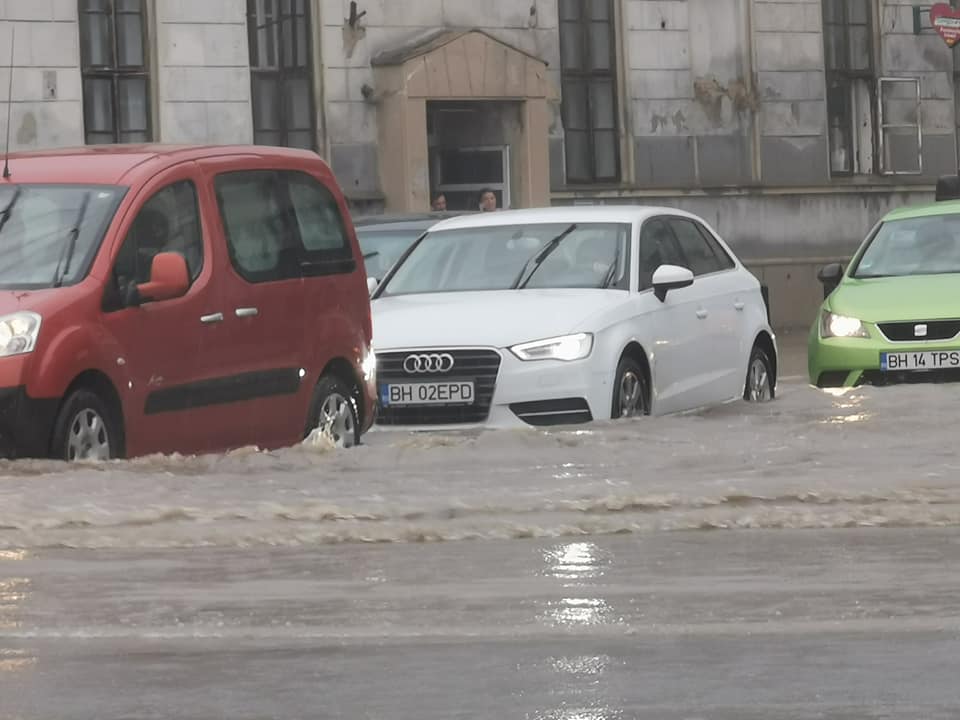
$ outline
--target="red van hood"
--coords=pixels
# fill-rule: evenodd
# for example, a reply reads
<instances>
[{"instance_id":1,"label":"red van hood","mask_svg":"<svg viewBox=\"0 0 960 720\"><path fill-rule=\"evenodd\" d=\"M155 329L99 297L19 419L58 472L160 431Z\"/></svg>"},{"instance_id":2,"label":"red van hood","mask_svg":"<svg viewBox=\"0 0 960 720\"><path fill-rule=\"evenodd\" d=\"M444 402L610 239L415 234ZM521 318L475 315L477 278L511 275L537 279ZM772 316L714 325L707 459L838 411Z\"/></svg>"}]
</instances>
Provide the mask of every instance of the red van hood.
<instances>
[{"instance_id":1,"label":"red van hood","mask_svg":"<svg viewBox=\"0 0 960 720\"><path fill-rule=\"evenodd\" d=\"M38 313L42 316L46 313L58 311L70 305L80 296L85 295L82 284L68 287L37 290L0 290L0 316L6 315L20 311L29 311Z\"/></svg>"}]
</instances>

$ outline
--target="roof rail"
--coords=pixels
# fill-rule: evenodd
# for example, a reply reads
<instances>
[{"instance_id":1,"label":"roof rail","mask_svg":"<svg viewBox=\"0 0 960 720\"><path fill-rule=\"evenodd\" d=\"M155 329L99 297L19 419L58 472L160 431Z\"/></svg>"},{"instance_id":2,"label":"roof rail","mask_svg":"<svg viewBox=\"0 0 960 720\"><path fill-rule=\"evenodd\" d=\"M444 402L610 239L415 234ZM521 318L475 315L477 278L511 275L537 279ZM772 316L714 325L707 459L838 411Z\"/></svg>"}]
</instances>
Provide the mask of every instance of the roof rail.
<instances>
[{"instance_id":1,"label":"roof rail","mask_svg":"<svg viewBox=\"0 0 960 720\"><path fill-rule=\"evenodd\" d=\"M960 200L960 175L946 175L939 178L936 185L935 200L937 202L952 200Z\"/></svg>"}]
</instances>

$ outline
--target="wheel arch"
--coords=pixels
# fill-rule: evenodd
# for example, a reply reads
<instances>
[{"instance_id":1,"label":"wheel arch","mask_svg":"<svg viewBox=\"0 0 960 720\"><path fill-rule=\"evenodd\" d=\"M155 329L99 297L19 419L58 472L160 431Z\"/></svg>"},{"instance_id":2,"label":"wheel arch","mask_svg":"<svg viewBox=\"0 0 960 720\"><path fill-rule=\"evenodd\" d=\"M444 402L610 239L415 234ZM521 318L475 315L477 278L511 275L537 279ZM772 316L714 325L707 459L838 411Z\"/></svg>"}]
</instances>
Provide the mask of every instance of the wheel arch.
<instances>
[{"instance_id":1,"label":"wheel arch","mask_svg":"<svg viewBox=\"0 0 960 720\"><path fill-rule=\"evenodd\" d=\"M635 339L631 339L624 346L617 359L617 367L624 358L630 358L637 362L643 370L646 382L646 393L645 404L648 413L652 414L652 404L654 395L653 388L652 372L647 354L640 342ZM613 394L617 391L616 384L617 379L615 370L612 390Z\"/></svg>"},{"instance_id":2,"label":"wheel arch","mask_svg":"<svg viewBox=\"0 0 960 720\"><path fill-rule=\"evenodd\" d=\"M76 391L83 389L94 393L104 401L108 408L114 415L114 419L117 424L118 439L118 446L116 456L122 458L126 456L126 422L121 398L114 384L108 376L100 370L88 369L80 373L70 382L59 403L56 418L59 416L68 400ZM47 443L49 453L53 453L54 429L52 428Z\"/></svg>"},{"instance_id":3,"label":"wheel arch","mask_svg":"<svg viewBox=\"0 0 960 720\"><path fill-rule=\"evenodd\" d=\"M347 359L341 356L337 356L330 359L326 364L317 379L318 384L324 377L331 376L336 377L346 385L352 397L360 426L363 427L366 420L363 399L362 381L356 369Z\"/></svg>"},{"instance_id":4,"label":"wheel arch","mask_svg":"<svg viewBox=\"0 0 960 720\"><path fill-rule=\"evenodd\" d=\"M772 335L764 329L757 333L751 347L750 354L752 354L754 348L759 347L764 350L770 360L773 377L772 385L775 391L779 374L778 360L776 348ZM748 369L749 367L749 355L748 357Z\"/></svg>"}]
</instances>

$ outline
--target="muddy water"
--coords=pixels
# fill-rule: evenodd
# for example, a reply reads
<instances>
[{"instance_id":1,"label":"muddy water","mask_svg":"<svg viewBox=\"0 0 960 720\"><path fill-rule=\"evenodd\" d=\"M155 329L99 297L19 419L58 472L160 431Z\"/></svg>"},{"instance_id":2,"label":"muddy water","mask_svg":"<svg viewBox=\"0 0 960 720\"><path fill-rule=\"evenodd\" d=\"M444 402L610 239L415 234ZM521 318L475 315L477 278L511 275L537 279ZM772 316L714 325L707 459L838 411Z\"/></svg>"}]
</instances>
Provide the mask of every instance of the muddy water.
<instances>
[{"instance_id":1,"label":"muddy water","mask_svg":"<svg viewBox=\"0 0 960 720\"><path fill-rule=\"evenodd\" d=\"M955 431L960 413L960 387L940 386L857 390L834 395L798 385L787 385L776 402L759 407L738 403L699 414L557 430L428 435L371 432L362 448L333 453L321 443L272 453L241 450L224 457L156 458L67 469L55 463L15 463L0 466L0 547L11 549L54 547L89 548L310 546L321 543L527 538L686 529L751 528L938 527L960 523L960 462Z\"/></svg>"},{"instance_id":2,"label":"muddy water","mask_svg":"<svg viewBox=\"0 0 960 720\"><path fill-rule=\"evenodd\" d=\"M960 716L956 658L960 656L960 466L956 446L960 386L865 389L831 394L788 383L775 403L762 406L736 404L691 415L546 431L420 435L373 432L363 447L340 453L318 443L274 453L241 450L223 457L157 458L70 468L45 462L0 465L0 718L463 718L731 720L735 718L954 718Z\"/></svg>"}]
</instances>

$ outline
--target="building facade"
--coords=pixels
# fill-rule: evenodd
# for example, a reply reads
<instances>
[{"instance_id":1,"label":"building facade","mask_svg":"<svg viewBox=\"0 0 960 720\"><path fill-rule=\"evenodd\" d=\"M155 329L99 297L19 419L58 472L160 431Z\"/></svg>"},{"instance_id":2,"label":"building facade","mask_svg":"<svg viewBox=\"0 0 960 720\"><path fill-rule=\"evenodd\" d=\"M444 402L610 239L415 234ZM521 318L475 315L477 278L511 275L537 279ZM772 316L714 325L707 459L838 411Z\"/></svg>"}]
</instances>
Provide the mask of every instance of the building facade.
<instances>
[{"instance_id":1,"label":"building facade","mask_svg":"<svg viewBox=\"0 0 960 720\"><path fill-rule=\"evenodd\" d=\"M779 326L805 325L821 291L814 274L819 263L847 256L878 216L889 207L930 197L936 176L957 171L960 62L929 24L929 4L899 0L489 0L480 4L469 0L0 0L0 101L6 100L12 50L11 147L23 149L106 142L263 143L313 148L330 162L357 212L424 210L437 190L446 193L450 207L473 208L480 188L493 187L503 207L555 204L654 202L685 207L706 217L771 288L773 314ZM0 102L0 131L6 134L7 103Z\"/></svg>"}]
</instances>

